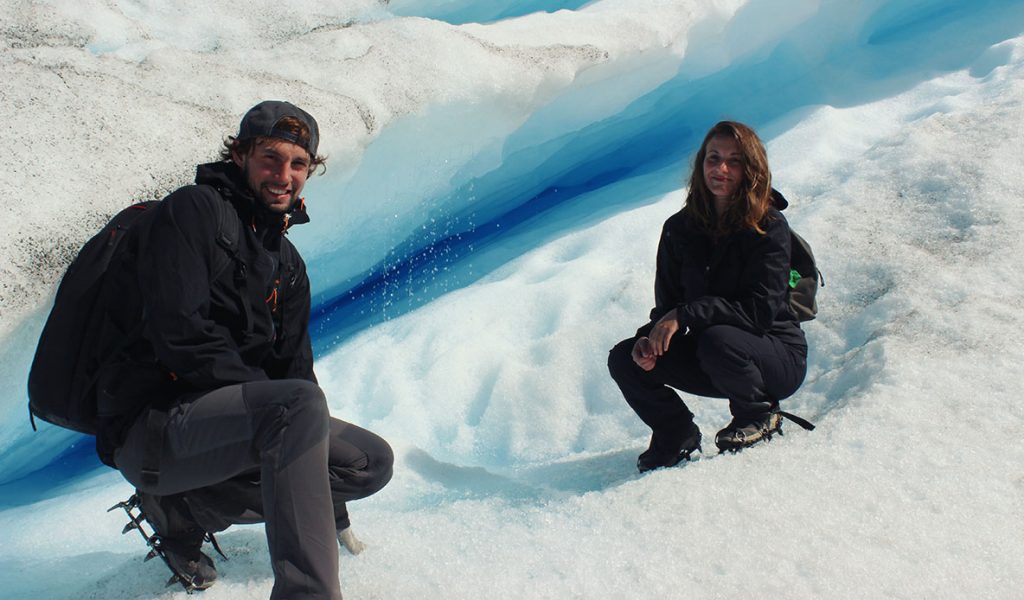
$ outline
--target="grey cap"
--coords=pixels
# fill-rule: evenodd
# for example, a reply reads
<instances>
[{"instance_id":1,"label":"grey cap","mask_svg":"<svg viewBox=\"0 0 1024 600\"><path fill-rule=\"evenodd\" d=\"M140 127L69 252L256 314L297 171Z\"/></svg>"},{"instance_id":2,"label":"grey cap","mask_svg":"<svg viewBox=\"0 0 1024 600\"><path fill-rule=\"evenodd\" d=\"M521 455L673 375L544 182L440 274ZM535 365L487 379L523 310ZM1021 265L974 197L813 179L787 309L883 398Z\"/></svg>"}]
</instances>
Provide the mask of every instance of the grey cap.
<instances>
[{"instance_id":1,"label":"grey cap","mask_svg":"<svg viewBox=\"0 0 1024 600\"><path fill-rule=\"evenodd\" d=\"M282 101L264 101L251 108L242 119L236 139L241 141L261 136L281 139L295 143L307 150L312 158L316 156L319 139L318 125L315 119L308 113L290 103ZM310 134L308 144L304 144L296 135L285 129L280 129L276 127L280 120L286 117L293 117L304 123L308 127Z\"/></svg>"}]
</instances>

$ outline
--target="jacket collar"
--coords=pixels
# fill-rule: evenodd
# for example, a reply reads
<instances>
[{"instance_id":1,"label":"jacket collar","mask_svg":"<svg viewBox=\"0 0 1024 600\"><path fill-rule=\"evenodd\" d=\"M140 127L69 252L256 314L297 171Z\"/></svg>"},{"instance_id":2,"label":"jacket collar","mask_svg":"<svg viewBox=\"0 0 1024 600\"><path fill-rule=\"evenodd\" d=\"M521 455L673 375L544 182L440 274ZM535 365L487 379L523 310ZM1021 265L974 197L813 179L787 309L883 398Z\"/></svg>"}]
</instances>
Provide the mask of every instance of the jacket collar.
<instances>
[{"instance_id":1,"label":"jacket collar","mask_svg":"<svg viewBox=\"0 0 1024 600\"><path fill-rule=\"evenodd\" d=\"M195 182L202 185L209 185L217 189L222 196L234 205L243 221L250 222L258 229L277 227L283 232L293 225L306 223L310 220L305 208L304 199L300 197L293 204L290 210L285 214L271 212L259 203L249 188L242 171L235 163L226 161L202 164L197 167Z\"/></svg>"},{"instance_id":2,"label":"jacket collar","mask_svg":"<svg viewBox=\"0 0 1024 600\"><path fill-rule=\"evenodd\" d=\"M789 203L783 195L776 189L772 188L771 192L771 196L772 202L775 208L781 212L787 208Z\"/></svg>"}]
</instances>

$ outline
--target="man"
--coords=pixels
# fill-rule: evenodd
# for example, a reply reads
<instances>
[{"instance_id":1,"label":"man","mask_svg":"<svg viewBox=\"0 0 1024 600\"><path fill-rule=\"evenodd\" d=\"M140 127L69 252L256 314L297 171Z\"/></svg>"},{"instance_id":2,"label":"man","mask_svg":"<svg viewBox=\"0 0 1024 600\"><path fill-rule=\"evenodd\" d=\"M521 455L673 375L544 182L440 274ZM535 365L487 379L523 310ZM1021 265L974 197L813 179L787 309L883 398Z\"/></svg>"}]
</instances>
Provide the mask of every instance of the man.
<instances>
[{"instance_id":1,"label":"man","mask_svg":"<svg viewBox=\"0 0 1024 600\"><path fill-rule=\"evenodd\" d=\"M340 598L338 542L355 554L363 548L349 527L346 502L376 493L391 479L393 455L387 443L372 433L329 416L324 394L316 384L309 333L310 288L303 260L285 235L289 227L309 221L300 195L307 178L325 161L317 155L319 131L313 116L286 102L266 101L250 109L242 120L237 136L227 138L220 162L198 166L195 185L178 189L144 215L133 231L134 260L126 260L110 286L125 314L143 314L141 327L112 315L109 335L124 339L122 352L102 367L98 381L99 411L98 452L136 487L142 511L154 530L171 567L199 589L211 586L217 575L211 558L200 550L206 536L234 524L264 521L275 581L271 598Z\"/></svg>"}]
</instances>

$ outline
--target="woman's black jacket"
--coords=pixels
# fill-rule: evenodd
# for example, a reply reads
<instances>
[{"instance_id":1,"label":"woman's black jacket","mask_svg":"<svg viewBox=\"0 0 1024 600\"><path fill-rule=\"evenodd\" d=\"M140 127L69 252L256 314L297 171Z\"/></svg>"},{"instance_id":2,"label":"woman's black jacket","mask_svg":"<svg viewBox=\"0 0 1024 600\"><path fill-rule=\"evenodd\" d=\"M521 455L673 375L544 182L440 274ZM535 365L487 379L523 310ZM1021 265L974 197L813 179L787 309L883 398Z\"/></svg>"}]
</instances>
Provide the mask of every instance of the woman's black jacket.
<instances>
[{"instance_id":1,"label":"woman's black jacket","mask_svg":"<svg viewBox=\"0 0 1024 600\"><path fill-rule=\"evenodd\" d=\"M655 288L656 305L649 314L653 323L672 309L677 309L681 330L687 327L695 334L712 325L731 325L758 335L773 335L788 344L807 347L795 313L789 307L789 290L791 238L788 223L780 211L789 204L781 194L773 190L773 203L762 225L764 235L750 228L717 239L703 230L682 210L665 221L658 249Z\"/></svg>"}]
</instances>

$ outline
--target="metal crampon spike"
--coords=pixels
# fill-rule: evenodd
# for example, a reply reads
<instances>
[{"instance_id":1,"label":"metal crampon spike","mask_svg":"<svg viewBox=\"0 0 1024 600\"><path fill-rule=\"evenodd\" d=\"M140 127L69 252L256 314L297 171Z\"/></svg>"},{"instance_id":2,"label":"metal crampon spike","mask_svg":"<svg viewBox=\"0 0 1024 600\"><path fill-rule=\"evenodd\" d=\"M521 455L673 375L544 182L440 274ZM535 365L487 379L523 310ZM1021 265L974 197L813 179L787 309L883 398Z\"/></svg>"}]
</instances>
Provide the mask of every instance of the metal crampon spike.
<instances>
[{"instance_id":1,"label":"metal crampon spike","mask_svg":"<svg viewBox=\"0 0 1024 600\"><path fill-rule=\"evenodd\" d=\"M126 500L118 503L106 510L109 512L119 508L124 509L127 511L135 508L140 505L141 501L137 495L134 494Z\"/></svg>"},{"instance_id":2,"label":"metal crampon spike","mask_svg":"<svg viewBox=\"0 0 1024 600\"><path fill-rule=\"evenodd\" d=\"M222 550L216 538L213 533L207 532L204 538L206 541L210 542L213 547L218 554L225 560L229 560L225 553Z\"/></svg>"},{"instance_id":3,"label":"metal crampon spike","mask_svg":"<svg viewBox=\"0 0 1024 600\"><path fill-rule=\"evenodd\" d=\"M181 575L176 573L170 577L165 586L166 587L171 587L177 584L181 584L187 594L191 595L194 590L197 589L189 577Z\"/></svg>"},{"instance_id":4,"label":"metal crampon spike","mask_svg":"<svg viewBox=\"0 0 1024 600\"><path fill-rule=\"evenodd\" d=\"M111 512L117 509L122 509L129 510L135 506L132 504L132 500L130 497L128 500L120 502L111 507L107 509L107 512Z\"/></svg>"},{"instance_id":5,"label":"metal crampon spike","mask_svg":"<svg viewBox=\"0 0 1024 600\"><path fill-rule=\"evenodd\" d=\"M119 508L125 511L131 521L122 529L122 535L134 530L139 532L150 549L144 559L144 563L157 557L161 558L173 574L167 582L165 587L170 587L176 584L180 584L187 594L192 594L197 588L192 577L179 573L171 564L162 550L162 539L155 531L148 534L144 526L145 515L141 510L141 501L137 495L134 495L127 500L119 503L107 510L109 512Z\"/></svg>"}]
</instances>

